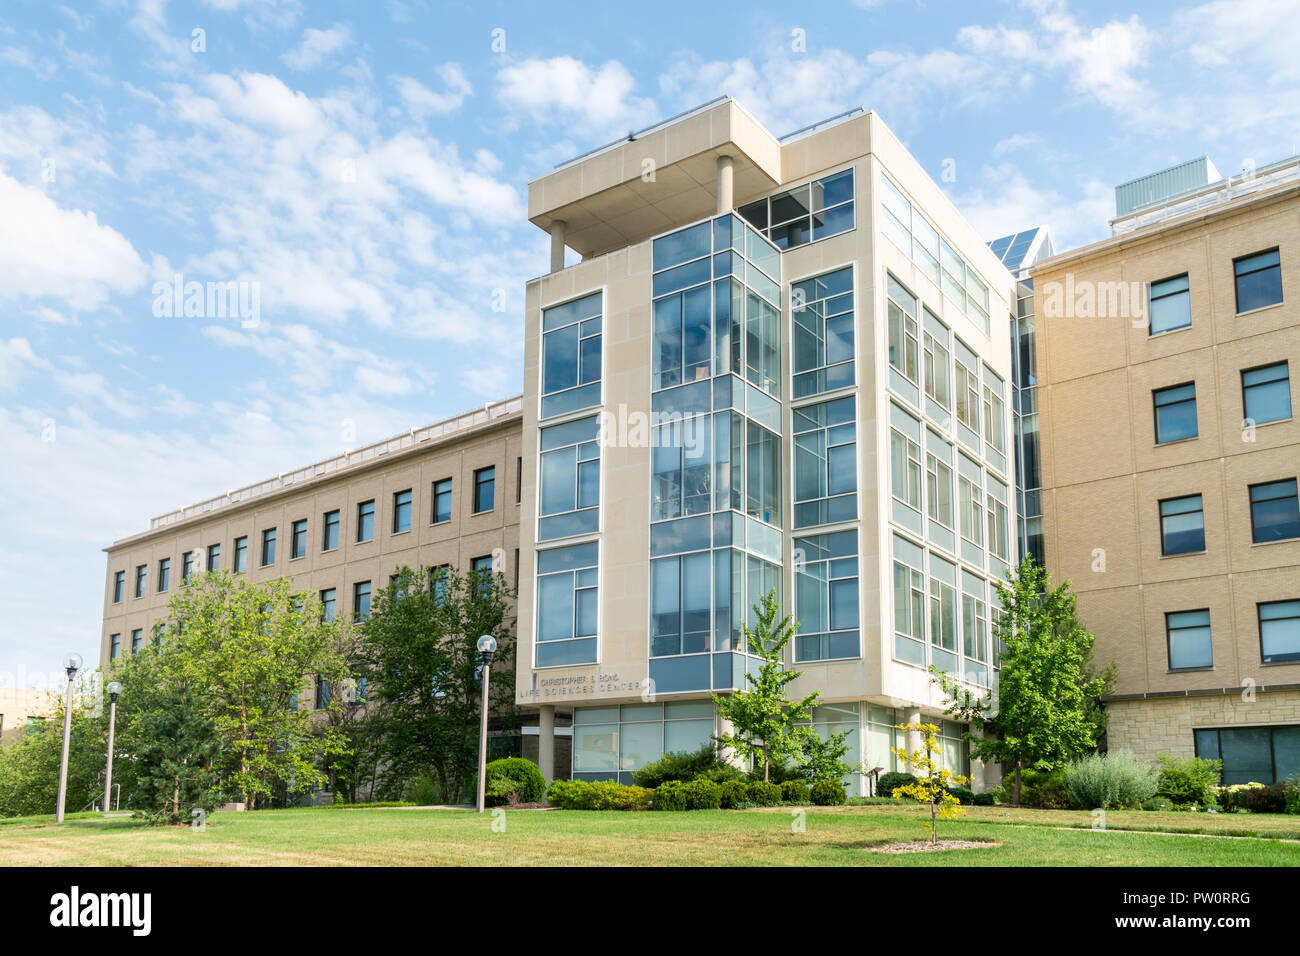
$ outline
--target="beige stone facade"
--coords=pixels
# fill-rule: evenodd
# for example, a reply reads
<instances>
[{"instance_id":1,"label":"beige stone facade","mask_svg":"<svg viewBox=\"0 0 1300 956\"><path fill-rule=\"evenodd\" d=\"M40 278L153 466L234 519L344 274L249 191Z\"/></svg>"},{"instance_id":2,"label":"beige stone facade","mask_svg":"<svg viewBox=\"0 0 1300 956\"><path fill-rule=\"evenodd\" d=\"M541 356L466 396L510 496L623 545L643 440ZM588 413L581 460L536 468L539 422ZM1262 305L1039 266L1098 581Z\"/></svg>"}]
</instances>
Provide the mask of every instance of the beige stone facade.
<instances>
[{"instance_id":1,"label":"beige stone facade","mask_svg":"<svg viewBox=\"0 0 1300 956\"><path fill-rule=\"evenodd\" d=\"M25 733L30 721L50 719L57 706L57 699L51 692L27 688L12 688L0 687L0 743L10 743L20 738Z\"/></svg>"},{"instance_id":2,"label":"beige stone facade","mask_svg":"<svg viewBox=\"0 0 1300 956\"><path fill-rule=\"evenodd\" d=\"M1251 485L1295 478L1300 470L1300 420L1292 417L1253 426L1244 420L1242 372L1286 360L1291 401L1297 401L1293 380L1300 363L1300 190L1293 184L1256 191L1193 213L1180 215L1041 262L1034 271L1046 561L1055 578L1073 583L1082 619L1097 636L1098 657L1118 663L1117 699L1111 702L1110 745L1150 756L1161 751L1192 755L1194 728L1300 721L1295 689L1262 693L1249 705L1239 702L1243 688L1300 686L1300 661L1263 662L1258 605L1300 598L1300 537L1256 544L1252 534ZM1271 249L1279 250L1283 302L1238 314L1233 260ZM1161 533L1160 501L1199 493L1203 503L1205 550L1166 556ZM1213 663L1193 669L1171 666L1165 614L1209 610ZM1195 383L1196 437L1157 443L1153 390L1185 384ZM1152 335L1146 308L1149 283L1184 274L1188 278L1190 326ZM1091 313L1079 290L1096 290ZM1108 314L1097 314L1109 293Z\"/></svg>"}]
</instances>

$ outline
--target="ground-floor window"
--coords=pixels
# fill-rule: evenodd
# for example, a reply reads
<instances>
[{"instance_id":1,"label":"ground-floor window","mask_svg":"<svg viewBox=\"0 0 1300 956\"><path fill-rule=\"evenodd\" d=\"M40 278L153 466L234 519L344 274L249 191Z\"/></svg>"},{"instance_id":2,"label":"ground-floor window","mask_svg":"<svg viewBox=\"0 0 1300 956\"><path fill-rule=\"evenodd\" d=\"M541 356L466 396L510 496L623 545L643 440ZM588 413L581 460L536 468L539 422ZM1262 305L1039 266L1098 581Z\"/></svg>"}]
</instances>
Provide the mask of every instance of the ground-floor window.
<instances>
[{"instance_id":1,"label":"ground-floor window","mask_svg":"<svg viewBox=\"0 0 1300 956\"><path fill-rule=\"evenodd\" d=\"M631 772L659 759L667 752L695 752L711 742L714 729L713 703L707 700L576 708L573 723L572 777L579 780L617 780L623 783L632 783Z\"/></svg>"},{"instance_id":2,"label":"ground-floor window","mask_svg":"<svg viewBox=\"0 0 1300 956\"><path fill-rule=\"evenodd\" d=\"M1194 731L1196 756L1201 758L1223 760L1222 784L1229 785L1257 782L1266 784L1285 780L1289 777L1300 772L1300 726L1277 726L1273 727L1245 727L1199 730Z\"/></svg>"}]
</instances>

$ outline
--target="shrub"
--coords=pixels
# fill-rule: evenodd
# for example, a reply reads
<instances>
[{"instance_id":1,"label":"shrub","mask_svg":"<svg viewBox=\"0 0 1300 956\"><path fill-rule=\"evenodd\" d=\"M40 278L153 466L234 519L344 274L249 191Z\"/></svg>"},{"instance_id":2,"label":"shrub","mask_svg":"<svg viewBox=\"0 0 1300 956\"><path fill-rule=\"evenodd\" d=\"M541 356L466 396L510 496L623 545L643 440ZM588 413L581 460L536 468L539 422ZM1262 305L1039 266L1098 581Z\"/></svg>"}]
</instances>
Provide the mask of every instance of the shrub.
<instances>
[{"instance_id":1,"label":"shrub","mask_svg":"<svg viewBox=\"0 0 1300 956\"><path fill-rule=\"evenodd\" d=\"M972 805L975 800L975 795L973 791L965 787L948 787L948 792L958 799L959 802L964 805Z\"/></svg>"},{"instance_id":2,"label":"shrub","mask_svg":"<svg viewBox=\"0 0 1300 956\"><path fill-rule=\"evenodd\" d=\"M685 783L683 788L686 801L686 809L691 810L720 809L721 785L705 778L700 778Z\"/></svg>"},{"instance_id":3,"label":"shrub","mask_svg":"<svg viewBox=\"0 0 1300 956\"><path fill-rule=\"evenodd\" d=\"M530 803L541 801L548 790L545 779L536 764L523 758L507 757L488 762L485 769L485 801L490 807L514 802Z\"/></svg>"},{"instance_id":4,"label":"shrub","mask_svg":"<svg viewBox=\"0 0 1300 956\"><path fill-rule=\"evenodd\" d=\"M1291 777L1286 781L1285 788L1285 805L1284 809L1287 814L1300 814L1300 777Z\"/></svg>"},{"instance_id":5,"label":"shrub","mask_svg":"<svg viewBox=\"0 0 1300 956\"><path fill-rule=\"evenodd\" d=\"M801 780L788 780L780 785L784 802L795 804L808 804L811 799L811 793L807 784Z\"/></svg>"},{"instance_id":6,"label":"shrub","mask_svg":"<svg viewBox=\"0 0 1300 956\"><path fill-rule=\"evenodd\" d=\"M1152 797L1141 804L1142 811L1167 811L1172 809L1174 805L1167 797Z\"/></svg>"},{"instance_id":7,"label":"shrub","mask_svg":"<svg viewBox=\"0 0 1300 956\"><path fill-rule=\"evenodd\" d=\"M1286 813L1286 785L1282 783L1267 784L1249 783L1242 785L1220 788L1219 793L1225 800L1224 809L1258 813Z\"/></svg>"},{"instance_id":8,"label":"shrub","mask_svg":"<svg viewBox=\"0 0 1300 956\"><path fill-rule=\"evenodd\" d=\"M1021 775L1021 805L1025 807L1048 809L1070 809L1071 802L1064 784L1065 775L1064 770L1046 771L1023 769ZM996 792L997 801L1006 804L1012 804L1014 793L1014 774L1006 774L1001 786Z\"/></svg>"},{"instance_id":9,"label":"shrub","mask_svg":"<svg viewBox=\"0 0 1300 956\"><path fill-rule=\"evenodd\" d=\"M757 805L766 807L775 806L780 803L782 795L781 788L778 784L760 781L756 781L749 784L749 791L750 801Z\"/></svg>"},{"instance_id":10,"label":"shrub","mask_svg":"<svg viewBox=\"0 0 1300 956\"><path fill-rule=\"evenodd\" d=\"M666 753L658 760L647 764L632 772L633 781L644 788L657 789L661 783L671 781L686 781L705 776L720 783L725 779L741 779L744 773L717 758L712 742L693 752L677 751Z\"/></svg>"},{"instance_id":11,"label":"shrub","mask_svg":"<svg viewBox=\"0 0 1300 956\"><path fill-rule=\"evenodd\" d=\"M894 789L917 783L917 779L913 774L904 772L891 772L880 775L875 790L876 794L883 797L892 797Z\"/></svg>"},{"instance_id":12,"label":"shrub","mask_svg":"<svg viewBox=\"0 0 1300 956\"><path fill-rule=\"evenodd\" d=\"M1221 761L1194 757L1178 759L1162 753L1156 758L1160 768L1158 793L1177 805L1194 803L1203 806L1215 806L1222 765Z\"/></svg>"},{"instance_id":13,"label":"shrub","mask_svg":"<svg viewBox=\"0 0 1300 956\"><path fill-rule=\"evenodd\" d=\"M994 806L996 802L994 791L979 793L973 795L972 804L976 806Z\"/></svg>"},{"instance_id":14,"label":"shrub","mask_svg":"<svg viewBox=\"0 0 1300 956\"><path fill-rule=\"evenodd\" d=\"M1072 806L1077 809L1137 808L1156 795L1160 777L1156 771L1138 762L1130 751L1117 751L1112 753L1087 755L1071 763L1064 773L1064 785Z\"/></svg>"},{"instance_id":15,"label":"shrub","mask_svg":"<svg viewBox=\"0 0 1300 956\"><path fill-rule=\"evenodd\" d=\"M421 806L429 806L439 804L443 802L439 786L428 771L422 769L410 783L406 791L406 798L412 805Z\"/></svg>"},{"instance_id":16,"label":"shrub","mask_svg":"<svg viewBox=\"0 0 1300 956\"><path fill-rule=\"evenodd\" d=\"M577 781L557 780L552 783L547 795L549 805L565 809L592 810L633 810L649 805L652 791L642 787L622 785L614 781Z\"/></svg>"},{"instance_id":17,"label":"shrub","mask_svg":"<svg viewBox=\"0 0 1300 956\"><path fill-rule=\"evenodd\" d=\"M811 800L814 805L823 806L830 806L843 805L848 798L844 787L840 781L823 779L815 782L811 789Z\"/></svg>"},{"instance_id":18,"label":"shrub","mask_svg":"<svg viewBox=\"0 0 1300 956\"><path fill-rule=\"evenodd\" d=\"M720 808L735 809L750 804L749 785L746 781L733 780L719 784L720 802Z\"/></svg>"}]
</instances>

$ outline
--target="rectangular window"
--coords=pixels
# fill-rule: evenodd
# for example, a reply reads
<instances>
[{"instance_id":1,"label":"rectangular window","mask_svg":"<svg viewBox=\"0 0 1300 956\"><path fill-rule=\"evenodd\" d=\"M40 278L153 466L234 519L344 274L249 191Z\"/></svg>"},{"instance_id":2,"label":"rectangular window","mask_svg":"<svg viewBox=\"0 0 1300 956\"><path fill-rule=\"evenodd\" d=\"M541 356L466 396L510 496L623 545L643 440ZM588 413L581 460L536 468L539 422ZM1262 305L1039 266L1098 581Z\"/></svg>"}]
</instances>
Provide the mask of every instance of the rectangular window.
<instances>
[{"instance_id":1,"label":"rectangular window","mask_svg":"<svg viewBox=\"0 0 1300 956\"><path fill-rule=\"evenodd\" d=\"M982 547L984 542L983 534L984 512L982 505L982 491L977 482L963 473L958 474L958 495L960 512L961 536L975 546Z\"/></svg>"},{"instance_id":2,"label":"rectangular window","mask_svg":"<svg viewBox=\"0 0 1300 956\"><path fill-rule=\"evenodd\" d=\"M132 654L138 654L143 644L143 629L132 629L130 636L130 645Z\"/></svg>"},{"instance_id":3,"label":"rectangular window","mask_svg":"<svg viewBox=\"0 0 1300 956\"><path fill-rule=\"evenodd\" d=\"M170 583L170 558L164 558L159 560L158 573L158 585L157 589L159 593L165 592L169 589Z\"/></svg>"},{"instance_id":4,"label":"rectangular window","mask_svg":"<svg viewBox=\"0 0 1300 956\"><path fill-rule=\"evenodd\" d=\"M1260 424L1288 419L1292 416L1289 382L1289 362L1284 362L1242 371L1243 410L1247 423Z\"/></svg>"},{"instance_id":5,"label":"rectangular window","mask_svg":"<svg viewBox=\"0 0 1300 956\"><path fill-rule=\"evenodd\" d=\"M1271 783L1284 781L1300 773L1300 726L1252 727L1194 730L1196 757L1223 761L1221 783L1228 786L1249 783Z\"/></svg>"},{"instance_id":6,"label":"rectangular window","mask_svg":"<svg viewBox=\"0 0 1300 956\"><path fill-rule=\"evenodd\" d=\"M516 462L516 490L515 503L518 504L522 502L522 485L523 481L522 462L522 457L517 455Z\"/></svg>"},{"instance_id":7,"label":"rectangular window","mask_svg":"<svg viewBox=\"0 0 1300 956\"><path fill-rule=\"evenodd\" d=\"M1162 555L1167 556L1205 551L1204 518L1202 496L1197 494L1159 501L1159 510L1161 529Z\"/></svg>"},{"instance_id":8,"label":"rectangular window","mask_svg":"<svg viewBox=\"0 0 1300 956\"><path fill-rule=\"evenodd\" d=\"M110 660L115 660L119 659L121 652L121 635L120 633L110 635L110 643L109 654Z\"/></svg>"},{"instance_id":9,"label":"rectangular window","mask_svg":"<svg viewBox=\"0 0 1300 956\"><path fill-rule=\"evenodd\" d=\"M987 479L988 491L986 498L987 509L989 550L994 556L1005 562L1010 562L1009 533L1010 523L1007 486L990 475Z\"/></svg>"},{"instance_id":10,"label":"rectangular window","mask_svg":"<svg viewBox=\"0 0 1300 956\"><path fill-rule=\"evenodd\" d=\"M854 365L855 347L854 335L853 270L849 267L794 283L791 290L791 305L793 324L792 360L793 396L799 398L852 385L855 381Z\"/></svg>"},{"instance_id":11,"label":"rectangular window","mask_svg":"<svg viewBox=\"0 0 1300 956\"><path fill-rule=\"evenodd\" d=\"M195 553L192 551L183 552L182 561L182 583L187 584L194 573L195 559Z\"/></svg>"},{"instance_id":12,"label":"rectangular window","mask_svg":"<svg viewBox=\"0 0 1300 956\"><path fill-rule=\"evenodd\" d=\"M305 518L293 522L291 528L291 560L304 557L306 553L307 531L308 522Z\"/></svg>"},{"instance_id":13,"label":"rectangular window","mask_svg":"<svg viewBox=\"0 0 1300 956\"><path fill-rule=\"evenodd\" d=\"M336 616L336 589L330 588L320 591L319 597L321 606L321 612L322 620L328 623L334 621Z\"/></svg>"},{"instance_id":14,"label":"rectangular window","mask_svg":"<svg viewBox=\"0 0 1300 956\"><path fill-rule=\"evenodd\" d=\"M894 498L918 511L921 510L921 470L920 448L917 442L896 429L891 429L891 489Z\"/></svg>"},{"instance_id":15,"label":"rectangular window","mask_svg":"<svg viewBox=\"0 0 1300 956\"><path fill-rule=\"evenodd\" d=\"M142 564L136 567L135 571L134 590L134 598L143 598L147 592L147 565Z\"/></svg>"},{"instance_id":16,"label":"rectangular window","mask_svg":"<svg viewBox=\"0 0 1300 956\"><path fill-rule=\"evenodd\" d=\"M954 388L956 399L956 409L958 421L965 425L978 436L980 427L980 393L979 374L974 364L969 364L961 357L963 353L975 354L963 345L957 352L957 357L954 364Z\"/></svg>"},{"instance_id":17,"label":"rectangular window","mask_svg":"<svg viewBox=\"0 0 1300 956\"><path fill-rule=\"evenodd\" d=\"M494 504L495 466L491 466L475 470L474 475L473 510L475 514L493 511Z\"/></svg>"},{"instance_id":18,"label":"rectangular window","mask_svg":"<svg viewBox=\"0 0 1300 956\"><path fill-rule=\"evenodd\" d=\"M930 612L929 627L931 661L934 666L952 676L959 675L957 603L957 592L952 584L933 576L929 579L929 608ZM931 556L932 575L936 574L938 568L942 568L955 579L956 571L955 567L939 558Z\"/></svg>"},{"instance_id":19,"label":"rectangular window","mask_svg":"<svg viewBox=\"0 0 1300 956\"><path fill-rule=\"evenodd\" d=\"M1261 659L1263 663L1280 663L1300 660L1300 599L1257 604L1261 646Z\"/></svg>"},{"instance_id":20,"label":"rectangular window","mask_svg":"<svg viewBox=\"0 0 1300 956\"><path fill-rule=\"evenodd\" d=\"M332 510L322 514L322 552L334 551L339 547L341 518L339 510Z\"/></svg>"},{"instance_id":21,"label":"rectangular window","mask_svg":"<svg viewBox=\"0 0 1300 956\"><path fill-rule=\"evenodd\" d=\"M277 531L275 528L263 529L261 540L261 566L266 567L274 564L276 559L276 553Z\"/></svg>"},{"instance_id":22,"label":"rectangular window","mask_svg":"<svg viewBox=\"0 0 1300 956\"><path fill-rule=\"evenodd\" d=\"M984 427L985 437L991 449L1004 454L1006 449L1004 422L1005 418L1004 384L999 377L985 369L984 380Z\"/></svg>"},{"instance_id":23,"label":"rectangular window","mask_svg":"<svg viewBox=\"0 0 1300 956\"><path fill-rule=\"evenodd\" d=\"M1191 326L1190 299L1188 274L1177 276L1151 283L1149 289L1149 335L1155 335L1165 332Z\"/></svg>"},{"instance_id":24,"label":"rectangular window","mask_svg":"<svg viewBox=\"0 0 1300 956\"><path fill-rule=\"evenodd\" d=\"M601 385L602 317L602 293L598 292L543 311L542 370L542 401L541 416L545 418L600 404Z\"/></svg>"},{"instance_id":25,"label":"rectangular window","mask_svg":"<svg viewBox=\"0 0 1300 956\"><path fill-rule=\"evenodd\" d=\"M594 416L540 429L539 540L547 540L597 531L600 478L599 418ZM708 485L704 489L707 504ZM661 449L656 448L653 453L657 456Z\"/></svg>"},{"instance_id":26,"label":"rectangular window","mask_svg":"<svg viewBox=\"0 0 1300 956\"><path fill-rule=\"evenodd\" d=\"M780 248L784 250L841 233L854 227L854 181L852 168L793 188L741 207L736 211Z\"/></svg>"},{"instance_id":27,"label":"rectangular window","mask_svg":"<svg viewBox=\"0 0 1300 956\"><path fill-rule=\"evenodd\" d=\"M953 472L950 464L927 451L927 511L930 518L950 529L955 528L953 516Z\"/></svg>"},{"instance_id":28,"label":"rectangular window","mask_svg":"<svg viewBox=\"0 0 1300 956\"><path fill-rule=\"evenodd\" d=\"M371 608L371 581L366 581L354 582L353 591L353 621L358 622L363 622L369 619Z\"/></svg>"},{"instance_id":29,"label":"rectangular window","mask_svg":"<svg viewBox=\"0 0 1300 956\"><path fill-rule=\"evenodd\" d=\"M125 571L115 571L113 581L113 596L112 603L116 604L122 602L125 597Z\"/></svg>"},{"instance_id":30,"label":"rectangular window","mask_svg":"<svg viewBox=\"0 0 1300 956\"><path fill-rule=\"evenodd\" d=\"M658 657L700 653L710 650L711 616L711 570L712 558L710 552L703 551L683 555L659 558L651 561L651 597L650 657Z\"/></svg>"},{"instance_id":31,"label":"rectangular window","mask_svg":"<svg viewBox=\"0 0 1300 956\"><path fill-rule=\"evenodd\" d=\"M374 537L375 517L375 501L371 499L357 503L357 531L356 542L361 543L372 541Z\"/></svg>"},{"instance_id":32,"label":"rectangular window","mask_svg":"<svg viewBox=\"0 0 1300 956\"><path fill-rule=\"evenodd\" d=\"M1157 444L1193 438L1198 436L1198 429L1194 383L1185 383L1180 385L1154 390L1153 395L1155 426L1155 440Z\"/></svg>"},{"instance_id":33,"label":"rectangular window","mask_svg":"<svg viewBox=\"0 0 1300 956\"><path fill-rule=\"evenodd\" d=\"M412 513L412 490L408 489L393 494L393 519L392 530L394 534L409 531L411 527Z\"/></svg>"},{"instance_id":34,"label":"rectangular window","mask_svg":"<svg viewBox=\"0 0 1300 956\"><path fill-rule=\"evenodd\" d=\"M923 667L926 661L924 619L926 597L923 574L899 561L894 561L893 589L895 648L895 659Z\"/></svg>"},{"instance_id":35,"label":"rectangular window","mask_svg":"<svg viewBox=\"0 0 1300 956\"><path fill-rule=\"evenodd\" d=\"M857 514L856 407L853 395L831 401L793 409L794 455L794 526L803 527L854 519Z\"/></svg>"},{"instance_id":36,"label":"rectangular window","mask_svg":"<svg viewBox=\"0 0 1300 956\"><path fill-rule=\"evenodd\" d=\"M491 587L494 570L492 555L471 558L471 582L476 596L486 593Z\"/></svg>"},{"instance_id":37,"label":"rectangular window","mask_svg":"<svg viewBox=\"0 0 1300 956\"><path fill-rule=\"evenodd\" d=\"M1279 249L1274 249L1233 260L1234 268L1236 299L1236 312L1240 314L1282 302L1282 287Z\"/></svg>"},{"instance_id":38,"label":"rectangular window","mask_svg":"<svg viewBox=\"0 0 1300 956\"><path fill-rule=\"evenodd\" d=\"M890 275L887 283L888 293L887 307L888 315L888 345L890 365L915 384L918 380L918 346L917 299Z\"/></svg>"},{"instance_id":39,"label":"rectangular window","mask_svg":"<svg viewBox=\"0 0 1300 956\"><path fill-rule=\"evenodd\" d=\"M1213 667L1210 614L1207 608L1198 610L1166 613L1167 647L1170 670L1205 668Z\"/></svg>"},{"instance_id":40,"label":"rectangular window","mask_svg":"<svg viewBox=\"0 0 1300 956\"><path fill-rule=\"evenodd\" d=\"M923 335L924 365L923 371L925 393L936 403L946 409L951 409L951 355L948 348L948 330L928 308L924 310L925 328Z\"/></svg>"},{"instance_id":41,"label":"rectangular window","mask_svg":"<svg viewBox=\"0 0 1300 956\"><path fill-rule=\"evenodd\" d=\"M449 592L451 572L451 566L447 564L441 564L430 569L430 587L432 596L435 602L440 602L446 598Z\"/></svg>"},{"instance_id":42,"label":"rectangular window","mask_svg":"<svg viewBox=\"0 0 1300 956\"><path fill-rule=\"evenodd\" d=\"M852 658L860 656L859 576L857 534L854 530L794 539L794 612L800 628L794 639L796 662Z\"/></svg>"},{"instance_id":43,"label":"rectangular window","mask_svg":"<svg viewBox=\"0 0 1300 956\"><path fill-rule=\"evenodd\" d=\"M537 557L537 621L536 666L541 667L596 662L598 625L598 544L594 542L539 551Z\"/></svg>"},{"instance_id":44,"label":"rectangular window","mask_svg":"<svg viewBox=\"0 0 1300 956\"><path fill-rule=\"evenodd\" d=\"M657 390L706 379L711 375L712 353L711 329L712 321L712 288L707 282L685 291L654 300L652 363L652 389ZM708 233L706 223L706 230L706 254Z\"/></svg>"},{"instance_id":45,"label":"rectangular window","mask_svg":"<svg viewBox=\"0 0 1300 956\"><path fill-rule=\"evenodd\" d=\"M450 477L432 482L432 523L436 524L450 521L452 514L452 501L453 481Z\"/></svg>"},{"instance_id":46,"label":"rectangular window","mask_svg":"<svg viewBox=\"0 0 1300 956\"><path fill-rule=\"evenodd\" d=\"M657 521L710 512L711 508L711 416L699 413L672 420L652 429L651 520ZM743 431L744 421L737 416L735 425ZM594 531L594 513L590 522ZM743 473L738 465L737 477ZM560 482L561 494L566 486ZM543 482L547 478L544 467Z\"/></svg>"},{"instance_id":47,"label":"rectangular window","mask_svg":"<svg viewBox=\"0 0 1300 956\"><path fill-rule=\"evenodd\" d=\"M219 570L220 562L220 544L214 544L207 547L206 571L213 572Z\"/></svg>"},{"instance_id":48,"label":"rectangular window","mask_svg":"<svg viewBox=\"0 0 1300 956\"><path fill-rule=\"evenodd\" d=\"M1249 486L1252 523L1252 541L1258 543L1300 537L1300 508L1297 501L1297 479L1285 480Z\"/></svg>"},{"instance_id":49,"label":"rectangular window","mask_svg":"<svg viewBox=\"0 0 1300 956\"><path fill-rule=\"evenodd\" d=\"M982 686L987 685L987 664L989 657L989 635L987 613L987 607L984 601L971 594L963 592L961 596L962 604L962 636L964 663L964 674L969 682Z\"/></svg>"},{"instance_id":50,"label":"rectangular window","mask_svg":"<svg viewBox=\"0 0 1300 956\"><path fill-rule=\"evenodd\" d=\"M247 567L247 536L241 536L234 539L233 546L233 553L232 570L237 573L245 572Z\"/></svg>"},{"instance_id":51,"label":"rectangular window","mask_svg":"<svg viewBox=\"0 0 1300 956\"><path fill-rule=\"evenodd\" d=\"M320 676L316 676L315 681L315 709L319 710L328 708L330 704L332 696L332 687L331 682Z\"/></svg>"}]
</instances>

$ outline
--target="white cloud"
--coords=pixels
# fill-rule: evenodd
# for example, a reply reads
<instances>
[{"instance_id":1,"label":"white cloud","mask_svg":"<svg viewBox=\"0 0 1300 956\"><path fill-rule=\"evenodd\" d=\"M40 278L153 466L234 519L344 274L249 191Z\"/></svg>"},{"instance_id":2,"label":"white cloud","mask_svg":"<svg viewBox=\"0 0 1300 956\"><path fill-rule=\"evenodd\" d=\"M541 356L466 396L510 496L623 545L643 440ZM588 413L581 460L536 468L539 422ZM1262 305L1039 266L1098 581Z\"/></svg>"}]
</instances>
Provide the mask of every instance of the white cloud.
<instances>
[{"instance_id":1,"label":"white cloud","mask_svg":"<svg viewBox=\"0 0 1300 956\"><path fill-rule=\"evenodd\" d=\"M435 92L413 77L395 76L391 79L408 111L414 118L421 119L432 114L441 115L453 112L459 108L467 97L472 94L472 86L459 64L449 63L438 66L435 71L446 88L446 92Z\"/></svg>"},{"instance_id":2,"label":"white cloud","mask_svg":"<svg viewBox=\"0 0 1300 956\"><path fill-rule=\"evenodd\" d=\"M1066 194L1053 187L1034 184L1016 165L1003 164L982 168L977 177L978 185L966 191L950 193L950 197L964 217L986 241L1039 225L1049 225L1057 249L1071 248L1104 238L1109 235L1107 223L1114 213L1114 194L1112 185L1093 179L1072 183L1070 193Z\"/></svg>"},{"instance_id":3,"label":"white cloud","mask_svg":"<svg viewBox=\"0 0 1300 956\"><path fill-rule=\"evenodd\" d=\"M100 307L112 294L133 292L143 284L147 268L129 241L113 228L100 224L93 211L62 209L39 189L27 187L0 171L0 207L6 211L0 218L0 271L8 277L0 287L0 301L52 298L80 310Z\"/></svg>"},{"instance_id":4,"label":"white cloud","mask_svg":"<svg viewBox=\"0 0 1300 956\"><path fill-rule=\"evenodd\" d=\"M48 79L57 72L57 64L45 57L38 57L26 48L11 46L0 48L0 63L21 68L30 71L39 79L44 80Z\"/></svg>"},{"instance_id":5,"label":"white cloud","mask_svg":"<svg viewBox=\"0 0 1300 956\"><path fill-rule=\"evenodd\" d=\"M547 59L532 58L505 66L498 73L498 100L509 110L539 122L568 125L576 124L593 131L624 131L654 121L658 112L653 100L633 95L635 80L624 65L611 59L596 69L568 55Z\"/></svg>"},{"instance_id":6,"label":"white cloud","mask_svg":"<svg viewBox=\"0 0 1300 956\"><path fill-rule=\"evenodd\" d=\"M305 30L301 41L298 46L282 55L281 60L292 69L300 71L311 70L348 45L351 41L351 31L345 26L337 25L329 29L309 28Z\"/></svg>"}]
</instances>

